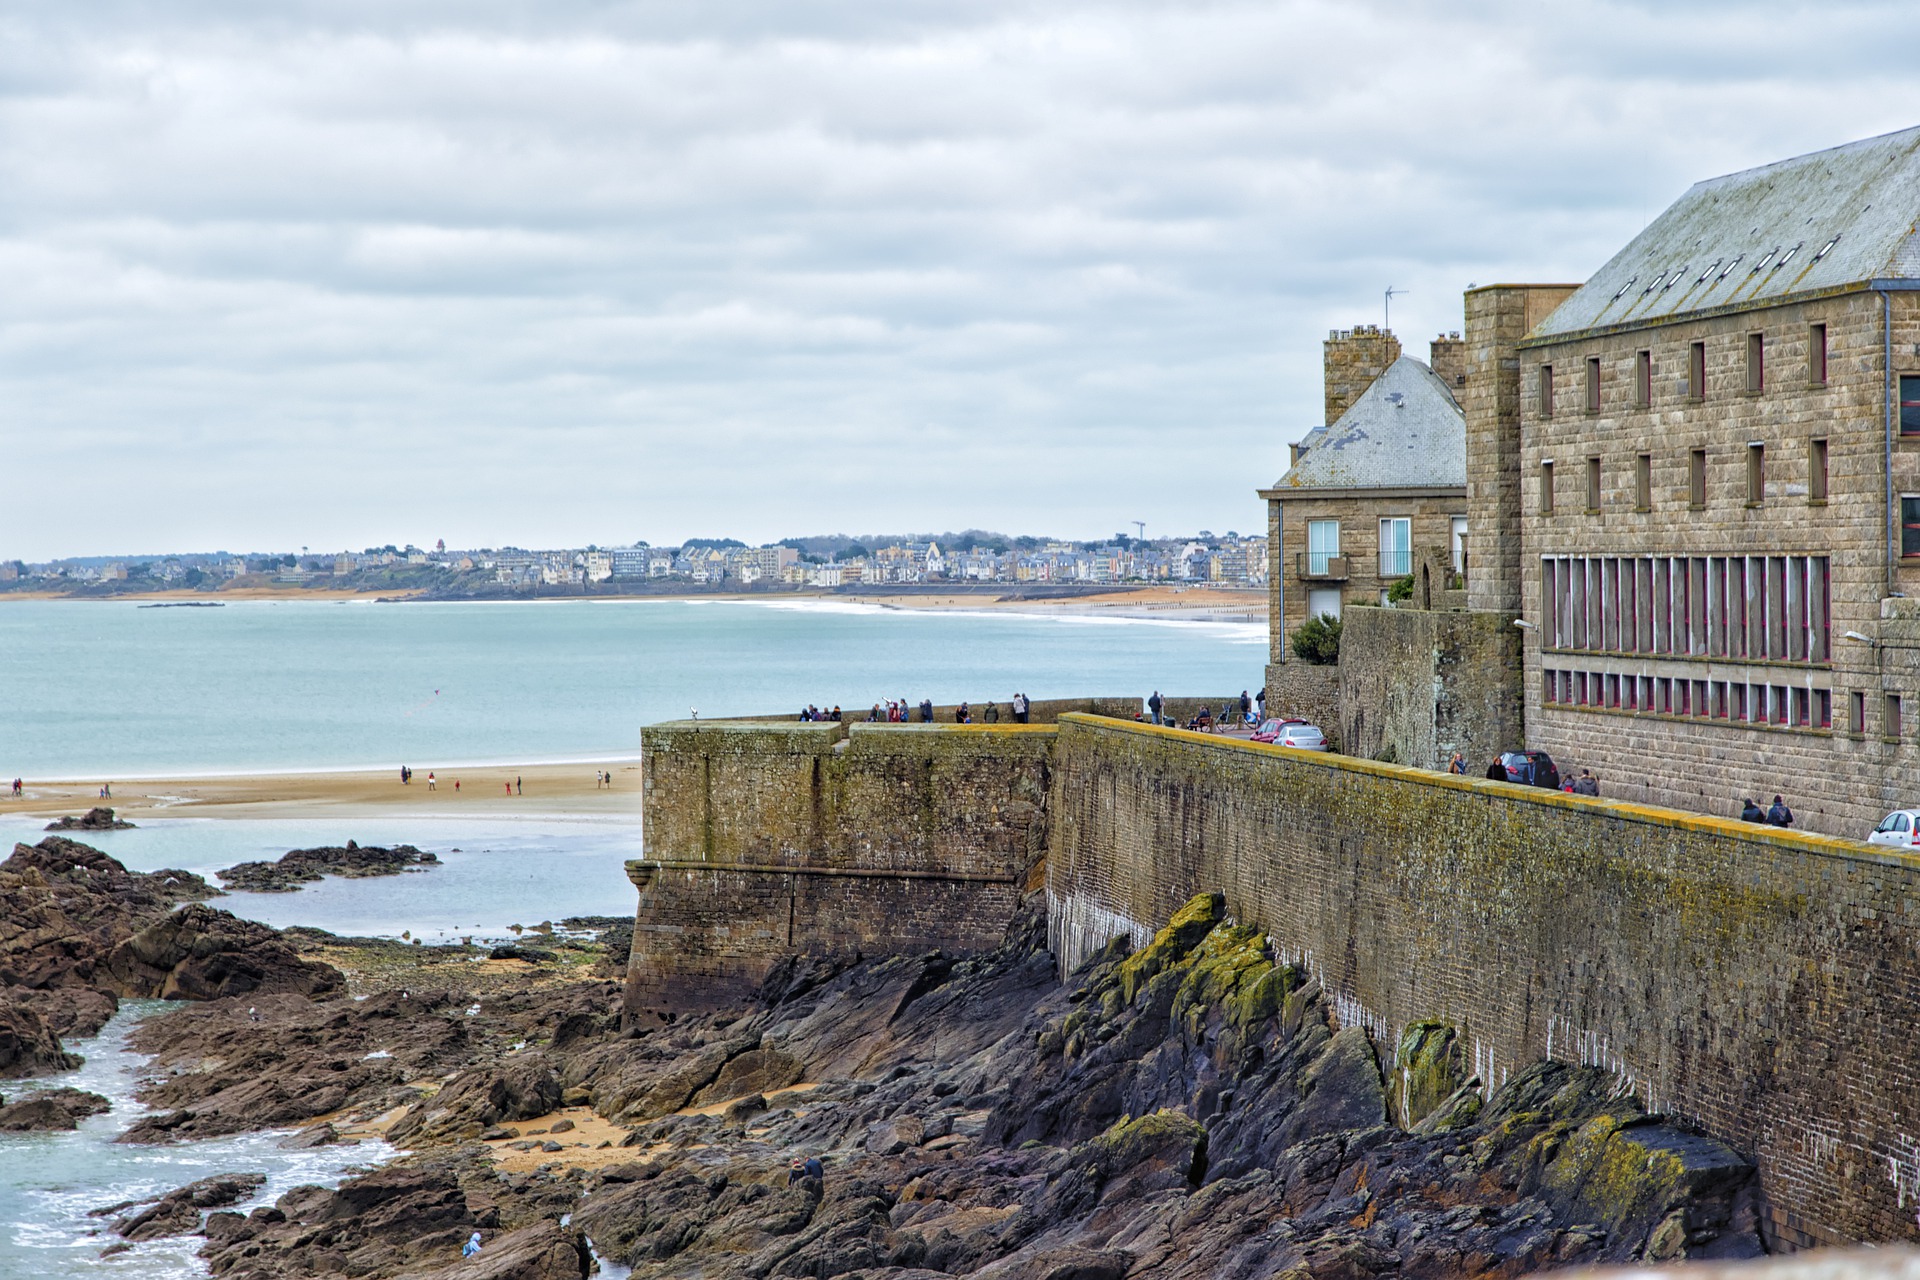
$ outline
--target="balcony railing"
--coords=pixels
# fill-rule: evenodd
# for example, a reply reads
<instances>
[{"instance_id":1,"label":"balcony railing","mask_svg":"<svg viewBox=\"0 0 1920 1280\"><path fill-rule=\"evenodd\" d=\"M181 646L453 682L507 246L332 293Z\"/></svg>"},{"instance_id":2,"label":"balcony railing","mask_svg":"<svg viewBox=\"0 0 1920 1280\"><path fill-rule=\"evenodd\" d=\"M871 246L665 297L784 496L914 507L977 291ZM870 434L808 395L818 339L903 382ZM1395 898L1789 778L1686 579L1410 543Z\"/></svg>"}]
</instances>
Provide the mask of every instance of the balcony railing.
<instances>
[{"instance_id":1,"label":"balcony railing","mask_svg":"<svg viewBox=\"0 0 1920 1280\"><path fill-rule=\"evenodd\" d=\"M1348 560L1344 557L1319 554L1304 551L1295 553L1295 573L1298 578L1309 580L1346 580L1349 576Z\"/></svg>"}]
</instances>

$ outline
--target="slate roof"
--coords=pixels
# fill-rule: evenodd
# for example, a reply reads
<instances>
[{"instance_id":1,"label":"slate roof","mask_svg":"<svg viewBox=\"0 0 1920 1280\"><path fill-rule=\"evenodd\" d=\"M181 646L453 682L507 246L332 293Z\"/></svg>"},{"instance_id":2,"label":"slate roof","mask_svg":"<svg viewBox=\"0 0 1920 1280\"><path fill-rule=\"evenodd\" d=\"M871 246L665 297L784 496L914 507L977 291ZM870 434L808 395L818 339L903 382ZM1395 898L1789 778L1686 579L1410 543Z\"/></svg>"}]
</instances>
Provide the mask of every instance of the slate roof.
<instances>
[{"instance_id":1,"label":"slate roof","mask_svg":"<svg viewBox=\"0 0 1920 1280\"><path fill-rule=\"evenodd\" d=\"M1465 419L1447 384L1418 360L1403 355L1394 361L1334 423L1316 429L1305 438L1306 454L1275 484L1276 489L1373 489L1462 487L1466 484Z\"/></svg>"},{"instance_id":2,"label":"slate roof","mask_svg":"<svg viewBox=\"0 0 1920 1280\"><path fill-rule=\"evenodd\" d=\"M1705 311L1863 285L1874 279L1920 279L1920 240L1916 240L1916 217L1920 217L1920 126L1696 183L1531 333L1528 340L1574 334L1601 327L1661 320Z\"/></svg>"}]
</instances>

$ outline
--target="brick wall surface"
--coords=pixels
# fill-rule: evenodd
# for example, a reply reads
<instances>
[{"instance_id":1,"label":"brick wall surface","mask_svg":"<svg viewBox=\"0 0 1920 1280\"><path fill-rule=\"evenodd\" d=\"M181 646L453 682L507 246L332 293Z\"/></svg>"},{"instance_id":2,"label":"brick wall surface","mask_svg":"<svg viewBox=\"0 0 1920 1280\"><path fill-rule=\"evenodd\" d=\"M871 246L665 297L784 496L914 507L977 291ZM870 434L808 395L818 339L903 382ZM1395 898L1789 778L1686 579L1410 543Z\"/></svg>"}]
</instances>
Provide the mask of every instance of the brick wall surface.
<instances>
[{"instance_id":1,"label":"brick wall surface","mask_svg":"<svg viewBox=\"0 0 1920 1280\"><path fill-rule=\"evenodd\" d=\"M1334 330L1323 346L1324 424L1333 424L1401 354L1400 343L1392 331L1369 325L1356 325L1351 330Z\"/></svg>"},{"instance_id":2,"label":"brick wall surface","mask_svg":"<svg viewBox=\"0 0 1920 1280\"><path fill-rule=\"evenodd\" d=\"M1270 665L1266 671L1269 715L1302 718L1321 728L1335 750L1343 749L1340 732L1341 670L1335 665L1316 666L1297 660L1282 665Z\"/></svg>"},{"instance_id":3,"label":"brick wall surface","mask_svg":"<svg viewBox=\"0 0 1920 1280\"><path fill-rule=\"evenodd\" d=\"M1885 424L1886 362L1879 296L1857 293L1677 323L1517 347L1517 394L1523 442L1514 476L1523 553L1513 567L1521 613L1538 622L1542 608L1541 556L1824 555L1831 565L1831 662L1755 662L1696 656L1542 649L1543 635L1530 632L1524 685L1529 742L1608 776L1621 796L1721 813L1736 812L1744 795L1785 793L1804 824L1833 833L1863 834L1889 808L1916 802L1909 783L1920 763L1912 711L1892 736L1881 723L1887 693L1920 711L1920 688L1911 665L1898 661L1891 631L1884 648L1845 639L1848 630L1879 641L1883 599L1889 595ZM1792 729L1546 703L1543 668L1607 675L1772 684L1832 691L1835 724ZM1893 298L1892 373L1920 373L1920 300L1901 293ZM1895 438L1892 459L1894 492L1920 493L1920 438ZM1810 382L1810 325L1827 325L1827 380ZM1828 497L1822 502L1809 488L1814 438L1827 440ZM1748 445L1765 446L1765 497L1748 502ZM1690 503L1689 459L1696 448L1707 451L1706 503ZM1706 394L1695 398L1689 385L1689 349L1705 342ZM1893 588L1920 597L1920 559L1896 565ZM1854 691L1863 692L1868 721L1861 735L1840 721ZM1763 386L1748 390L1749 339L1763 340ZM1554 462L1555 508L1544 513L1538 495L1542 462ZM1652 507L1640 508L1635 458L1650 455ZM1585 471L1588 458L1601 460L1601 502L1588 508ZM1652 400L1638 406L1636 360L1650 352ZM1600 359L1600 408L1588 409L1586 373L1589 358ZM1539 401L1539 369L1554 366L1552 414ZM1478 592L1484 577L1476 554L1470 586Z\"/></svg>"},{"instance_id":4,"label":"brick wall surface","mask_svg":"<svg viewBox=\"0 0 1920 1280\"><path fill-rule=\"evenodd\" d=\"M1047 888L1055 953L1069 967L1120 931L1142 940L1194 891L1221 889L1233 913L1266 927L1282 955L1319 975L1344 1022L1368 1027L1390 1044L1407 1022L1434 1017L1462 1027L1480 1075L1495 1083L1542 1056L1609 1067L1648 1107L1685 1118L1753 1156L1777 1221L1815 1241L1914 1239L1920 1161L1920 860L1822 837L1322 755L1309 757L1168 730L1070 716L1056 740Z\"/></svg>"}]
</instances>

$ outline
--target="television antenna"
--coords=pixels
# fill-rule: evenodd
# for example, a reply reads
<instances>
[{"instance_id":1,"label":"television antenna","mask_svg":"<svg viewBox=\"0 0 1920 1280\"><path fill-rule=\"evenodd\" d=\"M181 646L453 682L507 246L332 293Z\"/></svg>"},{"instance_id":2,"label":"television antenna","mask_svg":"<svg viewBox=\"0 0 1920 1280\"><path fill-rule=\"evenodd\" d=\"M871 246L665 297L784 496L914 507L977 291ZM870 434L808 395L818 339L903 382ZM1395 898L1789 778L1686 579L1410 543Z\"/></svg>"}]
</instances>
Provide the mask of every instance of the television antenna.
<instances>
[{"instance_id":1,"label":"television antenna","mask_svg":"<svg viewBox=\"0 0 1920 1280\"><path fill-rule=\"evenodd\" d=\"M1401 296L1412 292L1408 290L1401 290L1390 286L1384 291L1383 308L1383 329L1390 330L1390 313L1391 299L1395 296Z\"/></svg>"}]
</instances>

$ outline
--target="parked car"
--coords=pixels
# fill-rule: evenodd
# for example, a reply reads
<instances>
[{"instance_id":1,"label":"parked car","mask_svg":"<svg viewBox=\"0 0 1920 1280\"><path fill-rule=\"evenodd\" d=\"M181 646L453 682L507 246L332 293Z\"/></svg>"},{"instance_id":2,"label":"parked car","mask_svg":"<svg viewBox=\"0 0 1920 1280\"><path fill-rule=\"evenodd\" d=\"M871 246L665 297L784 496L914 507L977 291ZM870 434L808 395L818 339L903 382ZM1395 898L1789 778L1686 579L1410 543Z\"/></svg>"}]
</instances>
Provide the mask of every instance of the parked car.
<instances>
[{"instance_id":1,"label":"parked car","mask_svg":"<svg viewBox=\"0 0 1920 1280\"><path fill-rule=\"evenodd\" d=\"M1324 735L1318 727L1301 721L1291 721L1284 724L1272 740L1275 745L1309 751L1324 751L1328 750Z\"/></svg>"},{"instance_id":2,"label":"parked car","mask_svg":"<svg viewBox=\"0 0 1920 1280\"><path fill-rule=\"evenodd\" d=\"M1523 785L1529 785L1558 790L1562 782L1558 769L1548 752L1536 750L1504 752L1497 761L1505 772L1507 781Z\"/></svg>"},{"instance_id":3,"label":"parked car","mask_svg":"<svg viewBox=\"0 0 1920 1280\"><path fill-rule=\"evenodd\" d=\"M1305 723L1305 721L1294 718L1268 718L1260 723L1253 735L1251 740L1255 742L1273 743L1286 726Z\"/></svg>"},{"instance_id":4,"label":"parked car","mask_svg":"<svg viewBox=\"0 0 1920 1280\"><path fill-rule=\"evenodd\" d=\"M1905 847L1920 847L1920 810L1902 810L1892 812L1885 816L1867 839L1867 843Z\"/></svg>"}]
</instances>

